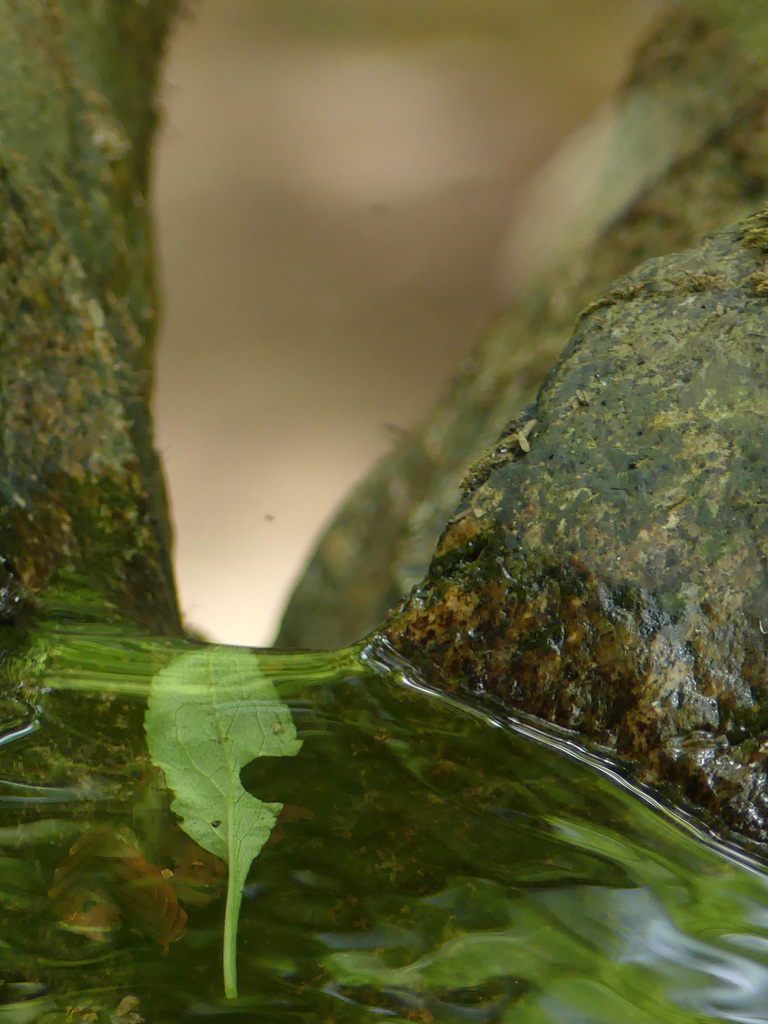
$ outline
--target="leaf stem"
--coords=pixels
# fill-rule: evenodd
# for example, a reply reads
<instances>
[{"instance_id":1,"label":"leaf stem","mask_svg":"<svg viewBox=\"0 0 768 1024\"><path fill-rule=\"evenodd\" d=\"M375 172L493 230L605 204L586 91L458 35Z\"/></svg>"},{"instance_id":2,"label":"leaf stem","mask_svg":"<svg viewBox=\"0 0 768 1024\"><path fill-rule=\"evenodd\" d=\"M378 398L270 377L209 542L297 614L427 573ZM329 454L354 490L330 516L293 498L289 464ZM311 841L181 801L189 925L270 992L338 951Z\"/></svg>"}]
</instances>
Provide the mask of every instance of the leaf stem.
<instances>
[{"instance_id":1,"label":"leaf stem","mask_svg":"<svg viewBox=\"0 0 768 1024\"><path fill-rule=\"evenodd\" d=\"M225 996L229 999L236 999L238 994L237 987L237 931L245 878L240 870L234 865L230 863L228 874L228 885L225 911L223 945L223 973Z\"/></svg>"}]
</instances>

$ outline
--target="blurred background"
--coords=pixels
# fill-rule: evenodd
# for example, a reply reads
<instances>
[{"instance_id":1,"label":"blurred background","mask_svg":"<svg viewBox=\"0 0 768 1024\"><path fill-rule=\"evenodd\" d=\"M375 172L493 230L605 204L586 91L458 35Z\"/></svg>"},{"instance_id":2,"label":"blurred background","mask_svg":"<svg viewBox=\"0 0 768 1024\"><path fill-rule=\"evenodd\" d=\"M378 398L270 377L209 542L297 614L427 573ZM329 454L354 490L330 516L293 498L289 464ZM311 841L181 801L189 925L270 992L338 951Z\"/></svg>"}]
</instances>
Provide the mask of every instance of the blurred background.
<instances>
[{"instance_id":1,"label":"blurred background","mask_svg":"<svg viewBox=\"0 0 768 1024\"><path fill-rule=\"evenodd\" d=\"M515 283L504 273L503 242L524 199L525 184L569 134L590 118L620 82L633 48L659 5L647 0L196 0L178 27L165 70L162 129L155 161L154 193L164 306L155 395L156 438L169 479L181 604L188 623L214 640L252 645L269 644L288 594L321 530L352 485L435 402L490 320L507 306Z\"/></svg>"}]
</instances>

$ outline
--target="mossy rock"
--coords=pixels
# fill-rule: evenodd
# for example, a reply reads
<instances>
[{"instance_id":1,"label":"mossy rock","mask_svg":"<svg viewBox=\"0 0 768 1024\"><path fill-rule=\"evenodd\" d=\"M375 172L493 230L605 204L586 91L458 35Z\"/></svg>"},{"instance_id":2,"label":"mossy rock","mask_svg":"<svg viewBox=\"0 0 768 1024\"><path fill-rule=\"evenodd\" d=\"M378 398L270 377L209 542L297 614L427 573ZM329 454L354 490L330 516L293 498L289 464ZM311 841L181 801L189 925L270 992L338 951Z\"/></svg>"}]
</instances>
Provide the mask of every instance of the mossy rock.
<instances>
[{"instance_id":1,"label":"mossy rock","mask_svg":"<svg viewBox=\"0 0 768 1024\"><path fill-rule=\"evenodd\" d=\"M768 277L768 214L759 214L679 255L649 261L621 280L582 313L567 348L531 407L505 430L497 445L469 471L460 505L444 532L427 577L387 622L386 637L443 685L494 695L511 707L561 725L634 761L637 780L670 786L721 832L768 844Z\"/></svg>"}]
</instances>

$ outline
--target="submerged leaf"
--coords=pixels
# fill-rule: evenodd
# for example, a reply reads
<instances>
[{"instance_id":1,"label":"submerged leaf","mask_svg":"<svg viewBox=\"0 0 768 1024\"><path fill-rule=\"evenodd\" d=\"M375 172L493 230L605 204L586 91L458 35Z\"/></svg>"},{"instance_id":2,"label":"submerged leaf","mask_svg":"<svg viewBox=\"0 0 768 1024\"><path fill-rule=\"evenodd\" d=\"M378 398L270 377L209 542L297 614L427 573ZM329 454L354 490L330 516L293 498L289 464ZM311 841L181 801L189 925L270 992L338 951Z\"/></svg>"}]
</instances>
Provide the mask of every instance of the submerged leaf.
<instances>
[{"instance_id":1,"label":"submerged leaf","mask_svg":"<svg viewBox=\"0 0 768 1024\"><path fill-rule=\"evenodd\" d=\"M73 844L68 855L57 867L49 894L53 899L56 912L65 928L96 941L104 941L118 929L122 920L167 950L168 944L178 940L183 932L187 917L185 911L179 906L175 890L158 868L144 857L134 836L126 830L120 836L111 826L102 826L88 832Z\"/></svg>"},{"instance_id":2,"label":"submerged leaf","mask_svg":"<svg viewBox=\"0 0 768 1024\"><path fill-rule=\"evenodd\" d=\"M242 891L251 864L269 838L283 804L262 802L245 790L240 780L241 769L258 756L295 756L301 747L288 707L281 703L273 683L262 672L258 656L246 650L212 647L178 656L152 679L145 726L150 756L163 771L174 798L172 809L179 816L183 830L205 850L227 862L229 871L224 933L224 974L226 995L237 996L235 942Z\"/></svg>"}]
</instances>

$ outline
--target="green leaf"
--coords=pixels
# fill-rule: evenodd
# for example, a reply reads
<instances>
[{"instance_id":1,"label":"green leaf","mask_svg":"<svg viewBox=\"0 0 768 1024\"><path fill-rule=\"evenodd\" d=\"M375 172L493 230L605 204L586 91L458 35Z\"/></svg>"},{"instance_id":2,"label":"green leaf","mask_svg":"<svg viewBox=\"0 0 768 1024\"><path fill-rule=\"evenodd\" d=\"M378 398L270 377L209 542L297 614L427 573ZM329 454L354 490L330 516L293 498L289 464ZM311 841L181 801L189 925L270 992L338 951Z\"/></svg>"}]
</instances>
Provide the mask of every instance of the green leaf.
<instances>
[{"instance_id":1,"label":"green leaf","mask_svg":"<svg viewBox=\"0 0 768 1024\"><path fill-rule=\"evenodd\" d=\"M152 761L163 770L174 797L171 809L179 816L183 830L200 846L228 863L229 870L224 929L224 987L228 999L237 996L236 937L242 892L250 866L267 841L283 804L265 803L248 793L240 782L241 769L258 756L296 756L301 746L288 707L282 703L272 682L262 671L259 656L247 650L211 647L179 656L152 678L145 728L149 751Z\"/></svg>"}]
</instances>

